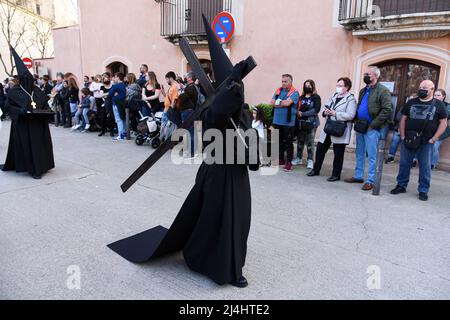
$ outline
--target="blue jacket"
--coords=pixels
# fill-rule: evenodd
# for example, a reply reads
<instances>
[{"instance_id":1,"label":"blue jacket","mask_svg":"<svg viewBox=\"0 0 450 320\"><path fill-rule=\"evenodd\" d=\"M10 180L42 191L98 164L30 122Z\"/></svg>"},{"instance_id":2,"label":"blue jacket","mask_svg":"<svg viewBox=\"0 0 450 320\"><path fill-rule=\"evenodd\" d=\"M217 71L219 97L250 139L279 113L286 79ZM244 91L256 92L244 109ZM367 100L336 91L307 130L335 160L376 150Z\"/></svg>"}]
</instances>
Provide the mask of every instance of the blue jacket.
<instances>
[{"instance_id":1,"label":"blue jacket","mask_svg":"<svg viewBox=\"0 0 450 320\"><path fill-rule=\"evenodd\" d=\"M111 98L114 105L123 105L125 101L126 97L126 87L125 83L121 82L123 83L114 84L108 94L109 97ZM118 93L117 94L117 95L114 94Z\"/></svg>"}]
</instances>

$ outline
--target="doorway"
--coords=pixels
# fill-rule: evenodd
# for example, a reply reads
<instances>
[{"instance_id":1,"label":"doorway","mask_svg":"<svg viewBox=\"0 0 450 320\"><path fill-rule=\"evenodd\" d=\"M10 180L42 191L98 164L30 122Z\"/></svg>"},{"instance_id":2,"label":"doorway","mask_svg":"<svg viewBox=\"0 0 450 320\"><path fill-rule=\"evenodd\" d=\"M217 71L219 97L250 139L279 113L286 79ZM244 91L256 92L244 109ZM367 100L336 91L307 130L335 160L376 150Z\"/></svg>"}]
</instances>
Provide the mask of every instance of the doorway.
<instances>
[{"instance_id":1,"label":"doorway","mask_svg":"<svg viewBox=\"0 0 450 320\"><path fill-rule=\"evenodd\" d=\"M408 59L398 59L387 61L377 64L381 71L380 81L391 90L394 108L397 111L401 109L407 102L411 98L416 97L420 83L424 80L431 80L437 88L439 82L440 70L439 66L424 61Z\"/></svg>"},{"instance_id":2,"label":"doorway","mask_svg":"<svg viewBox=\"0 0 450 320\"><path fill-rule=\"evenodd\" d=\"M114 75L114 74L119 72L124 74L125 76L128 72L128 68L125 64L116 61L106 66L107 71Z\"/></svg>"},{"instance_id":3,"label":"doorway","mask_svg":"<svg viewBox=\"0 0 450 320\"><path fill-rule=\"evenodd\" d=\"M212 80L214 80L212 65L211 61L207 59L199 59L201 66L205 72L211 79ZM193 71L192 70L192 68L190 64L188 62L187 67L187 72Z\"/></svg>"}]
</instances>

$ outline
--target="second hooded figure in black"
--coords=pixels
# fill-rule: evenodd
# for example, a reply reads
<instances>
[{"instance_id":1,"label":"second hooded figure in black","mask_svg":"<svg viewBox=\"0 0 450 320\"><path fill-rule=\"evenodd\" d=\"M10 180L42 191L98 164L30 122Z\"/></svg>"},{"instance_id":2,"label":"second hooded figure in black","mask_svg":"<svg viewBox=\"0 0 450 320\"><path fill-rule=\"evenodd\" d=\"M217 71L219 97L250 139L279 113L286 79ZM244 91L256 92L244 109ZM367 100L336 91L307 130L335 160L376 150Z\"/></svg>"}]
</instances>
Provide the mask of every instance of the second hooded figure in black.
<instances>
[{"instance_id":1,"label":"second hooded figure in black","mask_svg":"<svg viewBox=\"0 0 450 320\"><path fill-rule=\"evenodd\" d=\"M7 96L5 107L12 120L7 157L4 165L0 165L0 169L5 171L28 172L34 179L40 179L43 174L54 168L54 162L52 142L48 123L49 117L53 114L49 111L48 98L35 84L35 80L13 48L11 47L19 77L19 83L10 89Z\"/></svg>"}]
</instances>

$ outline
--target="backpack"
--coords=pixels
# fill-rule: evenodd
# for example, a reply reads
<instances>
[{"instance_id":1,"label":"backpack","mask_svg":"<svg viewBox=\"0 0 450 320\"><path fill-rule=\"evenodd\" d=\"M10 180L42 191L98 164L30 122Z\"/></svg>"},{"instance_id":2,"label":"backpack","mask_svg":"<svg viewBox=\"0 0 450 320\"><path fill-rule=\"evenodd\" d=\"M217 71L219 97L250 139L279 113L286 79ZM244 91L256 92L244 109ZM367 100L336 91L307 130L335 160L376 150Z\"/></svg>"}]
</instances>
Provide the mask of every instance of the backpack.
<instances>
[{"instance_id":1,"label":"backpack","mask_svg":"<svg viewBox=\"0 0 450 320\"><path fill-rule=\"evenodd\" d=\"M196 84L195 87L197 91L198 95L197 100L197 106L199 106L203 105L203 104L206 100L205 96L202 94L200 89Z\"/></svg>"}]
</instances>

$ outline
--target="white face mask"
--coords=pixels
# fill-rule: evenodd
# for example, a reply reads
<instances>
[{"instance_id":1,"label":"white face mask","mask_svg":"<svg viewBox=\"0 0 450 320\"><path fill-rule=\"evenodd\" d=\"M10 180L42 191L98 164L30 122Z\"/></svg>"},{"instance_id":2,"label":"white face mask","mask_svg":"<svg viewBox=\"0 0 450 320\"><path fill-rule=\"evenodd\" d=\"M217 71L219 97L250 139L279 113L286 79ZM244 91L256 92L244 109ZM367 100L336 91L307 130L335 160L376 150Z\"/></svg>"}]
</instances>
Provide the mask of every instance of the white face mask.
<instances>
[{"instance_id":1,"label":"white face mask","mask_svg":"<svg viewBox=\"0 0 450 320\"><path fill-rule=\"evenodd\" d=\"M336 93L340 95L341 94L342 94L344 90L343 89L342 87L337 87L336 89Z\"/></svg>"}]
</instances>

